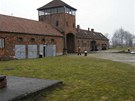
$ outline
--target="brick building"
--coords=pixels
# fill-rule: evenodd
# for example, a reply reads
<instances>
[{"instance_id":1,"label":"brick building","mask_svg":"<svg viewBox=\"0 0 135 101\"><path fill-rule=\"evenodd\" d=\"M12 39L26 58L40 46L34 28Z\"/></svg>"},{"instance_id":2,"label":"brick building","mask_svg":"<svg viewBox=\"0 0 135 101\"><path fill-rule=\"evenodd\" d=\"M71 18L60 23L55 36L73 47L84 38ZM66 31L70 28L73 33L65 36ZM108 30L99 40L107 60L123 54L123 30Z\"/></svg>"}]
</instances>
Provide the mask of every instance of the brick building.
<instances>
[{"instance_id":1,"label":"brick building","mask_svg":"<svg viewBox=\"0 0 135 101\"><path fill-rule=\"evenodd\" d=\"M13 16L0 15L0 57L1 59L6 58L16 58L20 59L27 58L36 58L40 56L38 55L46 56L50 56L61 55L64 53L70 53L77 52L78 47L82 47L81 48L82 53L84 50L91 51L103 50L108 48L108 46L109 40L101 33L95 32L93 28L91 31L88 27L88 30L80 29L79 24L76 29L76 9L67 4L60 0L53 0L47 4L42 7L38 8L38 11L39 21L30 20L22 18L12 17Z\"/></svg>"}]
</instances>

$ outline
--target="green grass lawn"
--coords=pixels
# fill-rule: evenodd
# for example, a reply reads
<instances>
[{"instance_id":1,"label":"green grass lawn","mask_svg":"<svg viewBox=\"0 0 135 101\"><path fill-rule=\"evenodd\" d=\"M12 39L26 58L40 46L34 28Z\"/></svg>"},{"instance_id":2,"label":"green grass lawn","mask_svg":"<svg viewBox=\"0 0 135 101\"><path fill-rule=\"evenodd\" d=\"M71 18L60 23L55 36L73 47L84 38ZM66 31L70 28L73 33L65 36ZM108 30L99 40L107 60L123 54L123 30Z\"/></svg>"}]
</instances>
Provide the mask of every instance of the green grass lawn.
<instances>
[{"instance_id":1,"label":"green grass lawn","mask_svg":"<svg viewBox=\"0 0 135 101\"><path fill-rule=\"evenodd\" d=\"M64 85L62 87L58 87L52 90L48 91L43 91L36 96L30 97L26 100L29 101L135 101L135 67L133 67L127 64L105 60L97 59L89 57L70 55L72 56L67 56L51 57L39 59L22 60L2 61L0 63L0 74L14 76L28 77L46 79L63 81Z\"/></svg>"},{"instance_id":2,"label":"green grass lawn","mask_svg":"<svg viewBox=\"0 0 135 101\"><path fill-rule=\"evenodd\" d=\"M110 49L112 50L123 50L127 51L128 49L129 48L130 48L131 51L135 51L135 46L131 47L129 47L125 46L127 47L118 47Z\"/></svg>"}]
</instances>

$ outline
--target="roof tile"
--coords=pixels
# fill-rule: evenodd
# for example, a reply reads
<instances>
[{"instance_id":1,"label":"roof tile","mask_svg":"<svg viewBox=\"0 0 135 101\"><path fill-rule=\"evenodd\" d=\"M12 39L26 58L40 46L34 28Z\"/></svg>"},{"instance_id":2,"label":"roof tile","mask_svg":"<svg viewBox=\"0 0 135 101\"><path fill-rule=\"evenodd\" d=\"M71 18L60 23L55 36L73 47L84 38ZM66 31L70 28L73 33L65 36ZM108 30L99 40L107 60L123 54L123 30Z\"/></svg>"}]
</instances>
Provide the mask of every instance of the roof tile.
<instances>
[{"instance_id":1,"label":"roof tile","mask_svg":"<svg viewBox=\"0 0 135 101\"><path fill-rule=\"evenodd\" d=\"M79 38L93 39L100 40L108 40L102 33L89 31L87 30L80 29L77 33L76 37Z\"/></svg>"},{"instance_id":2,"label":"roof tile","mask_svg":"<svg viewBox=\"0 0 135 101\"><path fill-rule=\"evenodd\" d=\"M75 10L77 10L64 2L60 0L54 0L45 5L37 9L40 10L51 8L60 7L61 7L65 6Z\"/></svg>"},{"instance_id":3,"label":"roof tile","mask_svg":"<svg viewBox=\"0 0 135 101\"><path fill-rule=\"evenodd\" d=\"M0 13L0 31L7 32L15 32L20 33L35 34L50 35L59 36L63 36L62 34L49 24L43 22L32 20L31 20L20 18L10 16L2 15Z\"/></svg>"}]
</instances>

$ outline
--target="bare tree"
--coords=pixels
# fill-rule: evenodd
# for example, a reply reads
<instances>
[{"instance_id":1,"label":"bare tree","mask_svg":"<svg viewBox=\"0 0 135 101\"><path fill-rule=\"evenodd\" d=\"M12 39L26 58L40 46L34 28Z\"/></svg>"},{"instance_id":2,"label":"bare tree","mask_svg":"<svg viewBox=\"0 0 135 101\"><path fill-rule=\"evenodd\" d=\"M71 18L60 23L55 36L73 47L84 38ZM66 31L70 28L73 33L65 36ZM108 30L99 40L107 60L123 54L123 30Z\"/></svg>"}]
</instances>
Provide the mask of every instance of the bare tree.
<instances>
[{"instance_id":1,"label":"bare tree","mask_svg":"<svg viewBox=\"0 0 135 101\"><path fill-rule=\"evenodd\" d=\"M125 31L125 36L124 34L125 42L126 47L127 46L131 46L132 48L134 36L129 32L127 31Z\"/></svg>"},{"instance_id":2,"label":"bare tree","mask_svg":"<svg viewBox=\"0 0 135 101\"><path fill-rule=\"evenodd\" d=\"M121 29L116 30L112 38L112 42L113 46L117 47L118 46L122 46L120 47L127 46L131 46L132 48L134 36L129 32L124 30L125 29L119 28Z\"/></svg>"}]
</instances>

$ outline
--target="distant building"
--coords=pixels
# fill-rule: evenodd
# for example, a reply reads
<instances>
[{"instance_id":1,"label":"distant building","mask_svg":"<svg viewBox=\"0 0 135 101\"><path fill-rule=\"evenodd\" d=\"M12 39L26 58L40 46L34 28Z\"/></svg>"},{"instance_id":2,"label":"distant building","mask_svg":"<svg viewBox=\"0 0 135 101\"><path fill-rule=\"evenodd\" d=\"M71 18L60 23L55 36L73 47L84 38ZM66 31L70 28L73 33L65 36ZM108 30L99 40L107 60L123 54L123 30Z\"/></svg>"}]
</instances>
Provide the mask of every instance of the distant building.
<instances>
[{"instance_id":1,"label":"distant building","mask_svg":"<svg viewBox=\"0 0 135 101\"><path fill-rule=\"evenodd\" d=\"M38 8L38 11L39 21L30 20L26 19L9 16L4 15L0 15L0 57L1 59L6 58L16 58L20 59L29 58L38 58L41 53L43 57L48 56L62 55L68 53L72 53L77 52L78 47L80 47L82 52L85 50L90 51L104 50L108 49L109 41L102 33L96 32L92 29L85 30L81 29L79 25L78 24L76 29L76 9L67 4L60 0L53 0L47 4L42 7Z\"/></svg>"}]
</instances>

